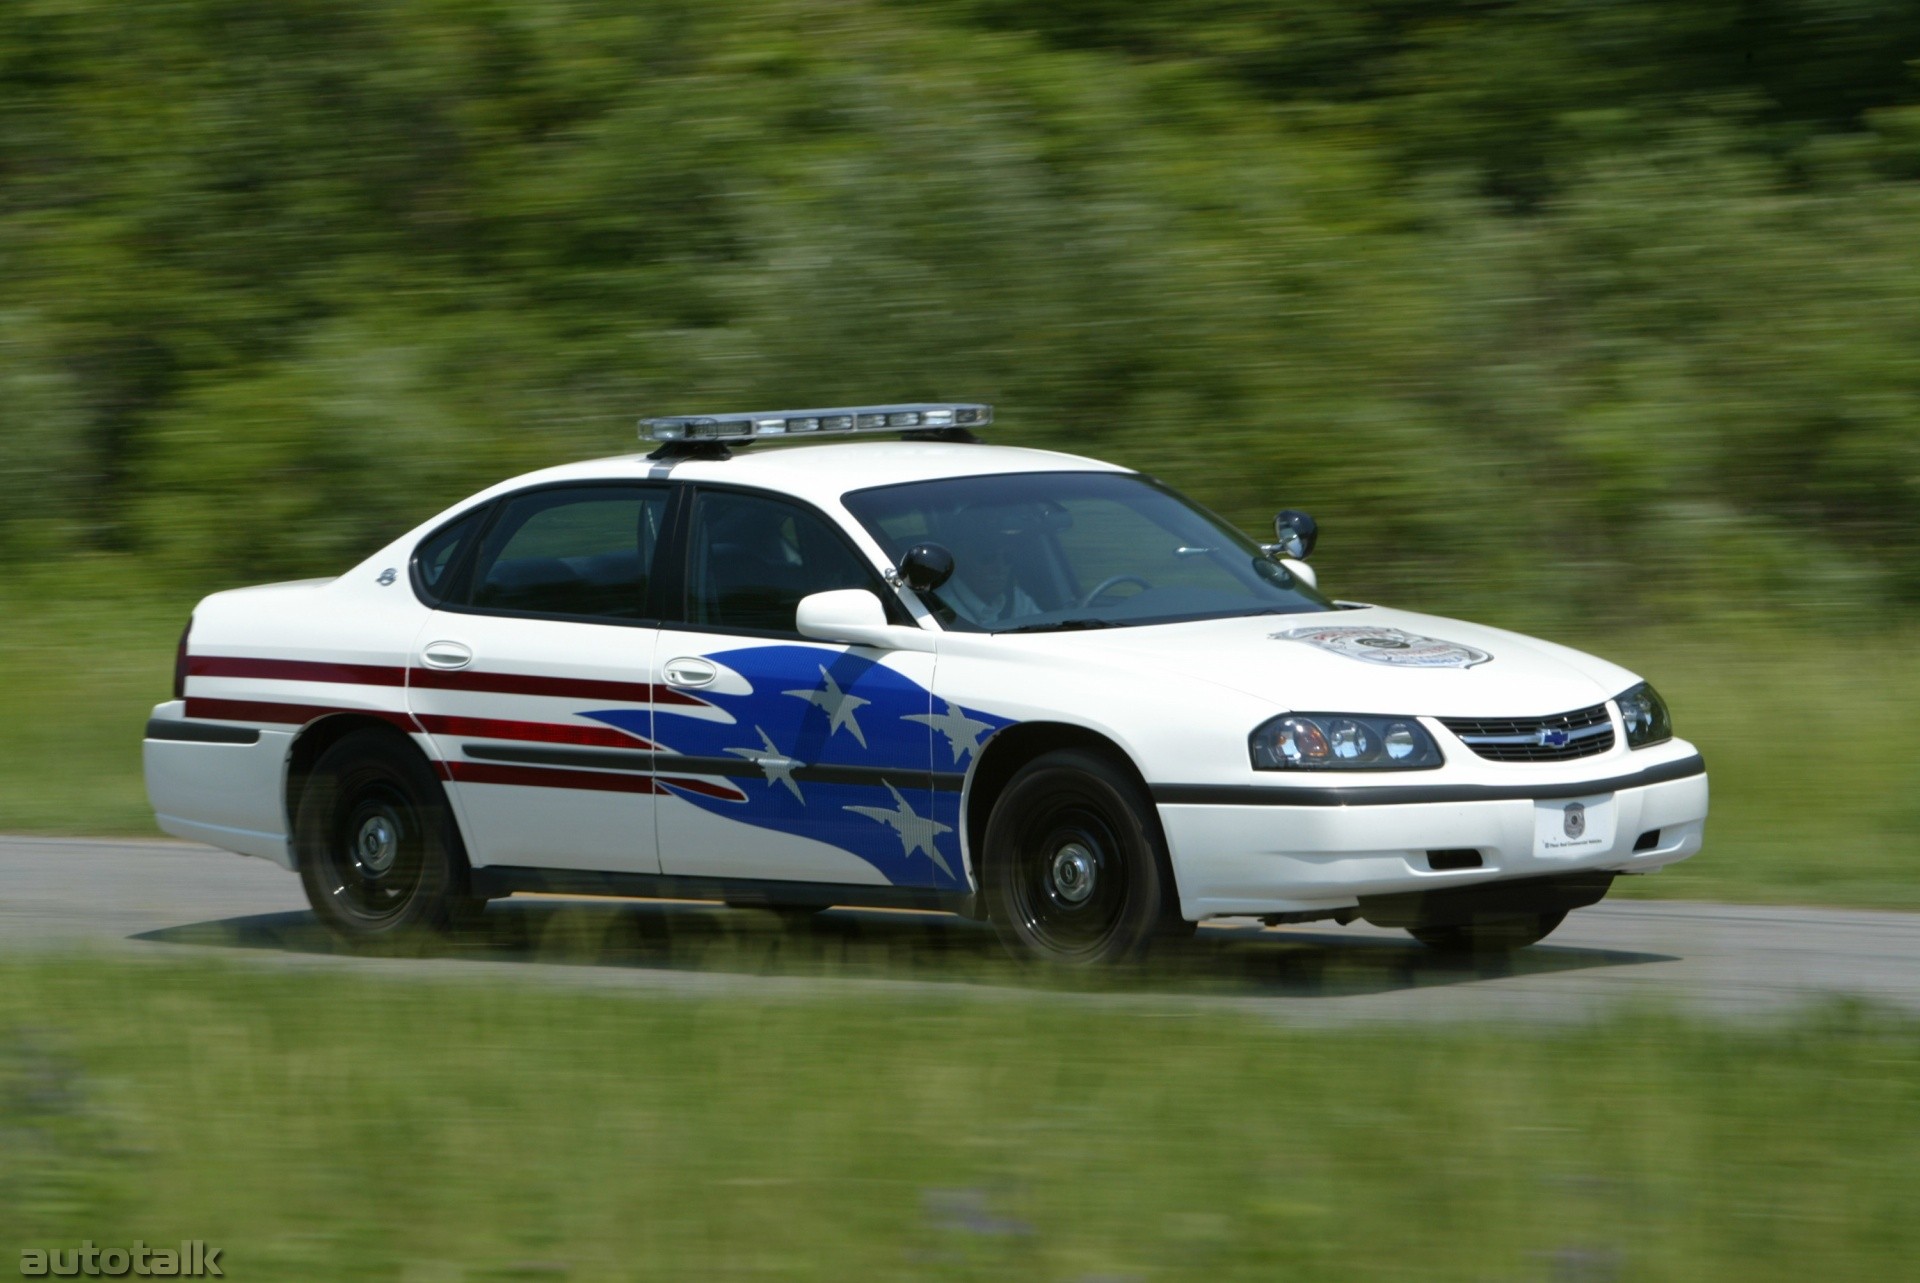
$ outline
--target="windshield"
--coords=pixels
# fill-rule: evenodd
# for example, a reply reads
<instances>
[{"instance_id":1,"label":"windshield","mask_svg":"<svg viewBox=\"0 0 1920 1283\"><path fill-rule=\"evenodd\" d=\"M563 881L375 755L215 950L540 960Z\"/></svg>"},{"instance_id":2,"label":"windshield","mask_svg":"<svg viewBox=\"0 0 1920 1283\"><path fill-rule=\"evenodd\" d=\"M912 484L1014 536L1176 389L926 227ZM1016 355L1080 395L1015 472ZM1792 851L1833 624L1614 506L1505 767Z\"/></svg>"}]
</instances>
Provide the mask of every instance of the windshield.
<instances>
[{"instance_id":1,"label":"windshield","mask_svg":"<svg viewBox=\"0 0 1920 1283\"><path fill-rule=\"evenodd\" d=\"M942 545L953 555L955 572L936 592L923 596L945 626L965 631L1037 631L1160 623L1240 615L1315 612L1332 609L1332 604L1228 523L1151 479L1129 473L1063 472L978 476L880 487L850 493L842 500L896 563L908 548L923 541Z\"/></svg>"}]
</instances>

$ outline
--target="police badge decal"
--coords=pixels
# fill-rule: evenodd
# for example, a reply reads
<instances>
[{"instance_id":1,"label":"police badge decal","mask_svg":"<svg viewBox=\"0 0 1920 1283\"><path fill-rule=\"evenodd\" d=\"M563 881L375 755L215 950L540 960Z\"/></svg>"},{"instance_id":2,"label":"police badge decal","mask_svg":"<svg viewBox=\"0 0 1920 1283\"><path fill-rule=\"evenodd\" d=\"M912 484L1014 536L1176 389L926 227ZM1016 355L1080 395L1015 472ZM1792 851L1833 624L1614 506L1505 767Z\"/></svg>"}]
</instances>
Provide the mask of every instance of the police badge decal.
<instances>
[{"instance_id":1,"label":"police badge decal","mask_svg":"<svg viewBox=\"0 0 1920 1283\"><path fill-rule=\"evenodd\" d=\"M1302 642L1351 659L1383 665L1423 668L1469 668L1491 661L1491 654L1473 647L1392 628L1355 626L1298 628L1269 634L1272 639Z\"/></svg>"}]
</instances>

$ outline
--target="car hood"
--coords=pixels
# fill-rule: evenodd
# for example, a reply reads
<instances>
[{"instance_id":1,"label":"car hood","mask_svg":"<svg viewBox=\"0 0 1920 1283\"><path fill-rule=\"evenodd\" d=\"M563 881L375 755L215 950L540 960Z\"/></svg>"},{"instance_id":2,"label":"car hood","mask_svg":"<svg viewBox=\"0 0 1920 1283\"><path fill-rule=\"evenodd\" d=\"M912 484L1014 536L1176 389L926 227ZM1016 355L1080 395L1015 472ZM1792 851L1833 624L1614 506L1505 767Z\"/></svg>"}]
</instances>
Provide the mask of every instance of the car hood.
<instances>
[{"instance_id":1,"label":"car hood","mask_svg":"<svg viewBox=\"0 0 1920 1283\"><path fill-rule=\"evenodd\" d=\"M1638 680L1630 671L1570 648L1504 630L1418 613L1371 606L1324 613L1257 616L1022 637L1022 641L1064 644L1082 661L1101 662L1148 676L1195 678L1298 710L1454 717L1516 717L1548 715L1602 703Z\"/></svg>"}]
</instances>

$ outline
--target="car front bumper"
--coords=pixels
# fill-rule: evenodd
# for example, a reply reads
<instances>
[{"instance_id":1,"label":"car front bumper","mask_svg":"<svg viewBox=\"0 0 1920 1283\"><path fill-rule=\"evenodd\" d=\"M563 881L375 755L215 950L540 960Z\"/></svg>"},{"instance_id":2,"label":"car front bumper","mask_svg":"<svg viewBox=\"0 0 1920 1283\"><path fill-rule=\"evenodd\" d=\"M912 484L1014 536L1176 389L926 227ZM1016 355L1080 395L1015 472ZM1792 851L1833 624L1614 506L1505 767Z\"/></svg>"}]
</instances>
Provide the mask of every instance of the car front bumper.
<instances>
[{"instance_id":1,"label":"car front bumper","mask_svg":"<svg viewBox=\"0 0 1920 1283\"><path fill-rule=\"evenodd\" d=\"M1310 789L1274 787L1156 791L1157 807L1169 845L1184 917L1329 915L1360 907L1362 899L1420 895L1457 887L1603 871L1626 873L1652 871L1699 851L1709 802L1706 769L1690 746L1678 744L1654 765L1623 775L1615 759L1612 774L1515 782L1511 774L1499 785ZM1612 800L1612 841L1572 853L1539 850L1535 834L1541 808L1580 798ZM1478 852L1478 867L1436 869L1467 852Z\"/></svg>"}]
</instances>

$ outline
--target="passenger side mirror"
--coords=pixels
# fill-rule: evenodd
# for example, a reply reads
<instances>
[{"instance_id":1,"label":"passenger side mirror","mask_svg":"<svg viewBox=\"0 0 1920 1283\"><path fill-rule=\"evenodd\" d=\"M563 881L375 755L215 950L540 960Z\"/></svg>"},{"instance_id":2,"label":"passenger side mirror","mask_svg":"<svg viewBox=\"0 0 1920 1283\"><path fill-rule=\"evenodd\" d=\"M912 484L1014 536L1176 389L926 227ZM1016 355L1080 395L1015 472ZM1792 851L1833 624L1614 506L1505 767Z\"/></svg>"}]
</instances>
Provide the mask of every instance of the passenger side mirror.
<instances>
[{"instance_id":1,"label":"passenger side mirror","mask_svg":"<svg viewBox=\"0 0 1920 1283\"><path fill-rule=\"evenodd\" d=\"M823 641L898 650L932 651L935 647L935 635L915 627L893 624L888 621L885 607L877 595L865 589L842 589L811 594L801 599L796 610L796 629L803 636Z\"/></svg>"},{"instance_id":2,"label":"passenger side mirror","mask_svg":"<svg viewBox=\"0 0 1920 1283\"><path fill-rule=\"evenodd\" d=\"M1297 561L1303 561L1310 557L1317 540L1317 523L1311 515L1299 510L1287 509L1279 512L1273 520L1277 543L1264 547L1270 554Z\"/></svg>"},{"instance_id":3,"label":"passenger side mirror","mask_svg":"<svg viewBox=\"0 0 1920 1283\"><path fill-rule=\"evenodd\" d=\"M902 582L917 592L927 592L938 588L949 579L954 570L954 558L946 547L938 543L924 542L910 547L902 557L897 568Z\"/></svg>"}]
</instances>

